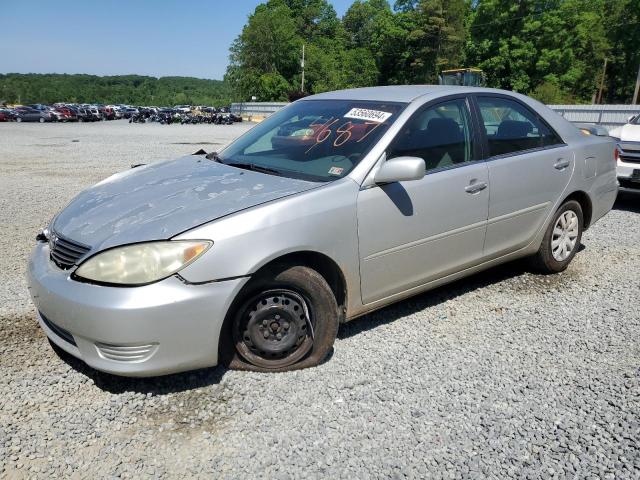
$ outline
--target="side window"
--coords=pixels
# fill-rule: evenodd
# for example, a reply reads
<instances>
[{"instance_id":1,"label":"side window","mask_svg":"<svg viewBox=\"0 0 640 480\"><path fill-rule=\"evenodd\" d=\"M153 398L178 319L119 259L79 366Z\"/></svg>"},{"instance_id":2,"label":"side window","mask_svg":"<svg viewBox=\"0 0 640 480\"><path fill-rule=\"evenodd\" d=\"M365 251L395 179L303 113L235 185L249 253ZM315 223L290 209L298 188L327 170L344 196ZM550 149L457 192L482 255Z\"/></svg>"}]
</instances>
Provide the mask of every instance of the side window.
<instances>
[{"instance_id":1,"label":"side window","mask_svg":"<svg viewBox=\"0 0 640 480\"><path fill-rule=\"evenodd\" d=\"M457 99L438 104L418 112L411 118L399 133L392 143L387 153L389 159L400 156L410 156L419 157L425 160L426 171L449 167L473 161L473 148L472 125L468 108L465 99Z\"/></svg>"},{"instance_id":2,"label":"side window","mask_svg":"<svg viewBox=\"0 0 640 480\"><path fill-rule=\"evenodd\" d=\"M522 151L554 145L561 144L562 140L552 131L532 112L516 101L498 97L478 97L478 102L488 141L490 156L502 155Z\"/></svg>"}]
</instances>

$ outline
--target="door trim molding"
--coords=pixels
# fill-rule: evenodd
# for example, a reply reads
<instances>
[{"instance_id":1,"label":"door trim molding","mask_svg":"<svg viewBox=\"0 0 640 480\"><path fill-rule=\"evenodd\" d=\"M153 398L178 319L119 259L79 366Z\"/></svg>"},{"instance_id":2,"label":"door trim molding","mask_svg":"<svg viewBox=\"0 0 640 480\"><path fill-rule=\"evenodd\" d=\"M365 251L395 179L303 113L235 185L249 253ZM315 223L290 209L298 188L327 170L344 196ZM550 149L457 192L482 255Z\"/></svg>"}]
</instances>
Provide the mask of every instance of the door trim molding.
<instances>
[{"instance_id":1,"label":"door trim molding","mask_svg":"<svg viewBox=\"0 0 640 480\"><path fill-rule=\"evenodd\" d=\"M487 222L487 226L506 220L540 210L546 209L552 202L548 201L541 204L534 205L517 211L508 213L497 217L489 218Z\"/></svg>"},{"instance_id":2,"label":"door trim molding","mask_svg":"<svg viewBox=\"0 0 640 480\"><path fill-rule=\"evenodd\" d=\"M433 241L480 228L485 228L487 225L487 221L483 219L483 221L461 227L448 231L433 235L432 236L417 240L374 253L364 258L363 261L367 261L400 251L420 246Z\"/></svg>"}]
</instances>

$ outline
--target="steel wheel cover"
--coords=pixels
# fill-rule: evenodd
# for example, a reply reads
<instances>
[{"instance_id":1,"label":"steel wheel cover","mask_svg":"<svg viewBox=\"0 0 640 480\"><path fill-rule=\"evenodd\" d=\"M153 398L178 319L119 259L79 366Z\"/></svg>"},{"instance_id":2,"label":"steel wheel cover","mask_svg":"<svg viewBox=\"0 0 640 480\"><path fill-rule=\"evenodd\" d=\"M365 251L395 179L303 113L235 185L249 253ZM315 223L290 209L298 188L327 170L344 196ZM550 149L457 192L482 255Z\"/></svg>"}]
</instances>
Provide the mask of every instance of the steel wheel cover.
<instances>
[{"instance_id":1,"label":"steel wheel cover","mask_svg":"<svg viewBox=\"0 0 640 480\"><path fill-rule=\"evenodd\" d=\"M283 289L265 291L245 302L237 315L233 330L233 339L238 353L248 361L257 366L265 368L281 368L294 364L305 356L311 349L313 345L313 325L310 311L306 300L299 294L294 291Z\"/></svg>"}]
</instances>

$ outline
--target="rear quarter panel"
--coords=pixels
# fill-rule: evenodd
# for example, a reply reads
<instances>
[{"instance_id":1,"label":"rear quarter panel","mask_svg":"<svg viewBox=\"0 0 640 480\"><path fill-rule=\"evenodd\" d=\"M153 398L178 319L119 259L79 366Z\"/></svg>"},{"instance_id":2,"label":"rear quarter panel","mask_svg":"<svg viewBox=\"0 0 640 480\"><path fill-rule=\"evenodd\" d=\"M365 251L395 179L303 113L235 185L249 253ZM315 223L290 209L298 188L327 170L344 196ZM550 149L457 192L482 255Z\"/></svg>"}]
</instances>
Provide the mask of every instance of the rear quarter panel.
<instances>
[{"instance_id":1,"label":"rear quarter panel","mask_svg":"<svg viewBox=\"0 0 640 480\"><path fill-rule=\"evenodd\" d=\"M573 142L576 162L576 167L572 181L569 186L569 194L575 191L583 191L587 193L592 203L592 210L591 225L611 210L617 196L618 189L616 171L616 162L614 156L615 142L611 137L593 136L585 136Z\"/></svg>"}]
</instances>

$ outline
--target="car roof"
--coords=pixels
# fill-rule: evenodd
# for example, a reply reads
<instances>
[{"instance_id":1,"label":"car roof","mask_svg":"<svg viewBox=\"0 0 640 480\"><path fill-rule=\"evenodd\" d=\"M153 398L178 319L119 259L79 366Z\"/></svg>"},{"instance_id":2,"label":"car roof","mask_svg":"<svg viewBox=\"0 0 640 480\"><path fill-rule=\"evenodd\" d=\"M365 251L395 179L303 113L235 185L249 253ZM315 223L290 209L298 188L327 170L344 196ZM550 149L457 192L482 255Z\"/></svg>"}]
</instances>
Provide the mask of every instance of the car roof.
<instances>
[{"instance_id":1,"label":"car roof","mask_svg":"<svg viewBox=\"0 0 640 480\"><path fill-rule=\"evenodd\" d=\"M542 114L544 118L561 136L565 140L571 138L580 138L582 134L576 127L541 103L527 96L515 92L493 88L440 85L399 85L395 86L367 87L327 92L302 98L299 102L314 100L347 100L366 101L410 103L420 99L424 100L433 99L453 94L479 93L502 94L519 100L535 110L538 114Z\"/></svg>"},{"instance_id":2,"label":"car roof","mask_svg":"<svg viewBox=\"0 0 640 480\"><path fill-rule=\"evenodd\" d=\"M358 88L327 92L305 97L300 100L323 100L327 99L384 101L409 103L419 98L427 95L440 96L459 93L470 93L474 92L481 93L501 93L513 95L513 92L498 89L475 87L469 87L449 85L399 85L395 86L387 86Z\"/></svg>"}]
</instances>

